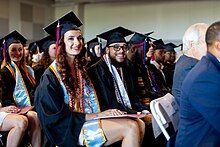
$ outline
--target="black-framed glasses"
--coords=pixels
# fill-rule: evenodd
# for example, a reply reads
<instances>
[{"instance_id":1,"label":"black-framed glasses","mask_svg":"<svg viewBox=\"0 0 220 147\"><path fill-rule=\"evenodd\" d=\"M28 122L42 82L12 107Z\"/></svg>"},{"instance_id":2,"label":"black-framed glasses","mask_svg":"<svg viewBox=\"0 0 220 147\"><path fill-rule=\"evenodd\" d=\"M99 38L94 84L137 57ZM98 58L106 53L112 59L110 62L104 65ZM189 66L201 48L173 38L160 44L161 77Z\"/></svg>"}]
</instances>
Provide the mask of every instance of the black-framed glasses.
<instances>
[{"instance_id":1,"label":"black-framed glasses","mask_svg":"<svg viewBox=\"0 0 220 147\"><path fill-rule=\"evenodd\" d=\"M117 44L110 46L107 47L113 47L114 51L120 51L121 48L123 51L127 51L128 50L128 46L126 45L121 46Z\"/></svg>"}]
</instances>

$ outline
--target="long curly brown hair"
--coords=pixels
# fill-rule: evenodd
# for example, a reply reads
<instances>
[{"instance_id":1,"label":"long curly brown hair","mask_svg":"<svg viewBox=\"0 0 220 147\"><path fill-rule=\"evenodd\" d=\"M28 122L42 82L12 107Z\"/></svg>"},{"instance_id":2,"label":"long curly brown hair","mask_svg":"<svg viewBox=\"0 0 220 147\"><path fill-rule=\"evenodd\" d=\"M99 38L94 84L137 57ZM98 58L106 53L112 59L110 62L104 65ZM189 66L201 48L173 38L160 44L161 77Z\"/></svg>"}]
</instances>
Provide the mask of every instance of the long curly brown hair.
<instances>
[{"instance_id":1,"label":"long curly brown hair","mask_svg":"<svg viewBox=\"0 0 220 147\"><path fill-rule=\"evenodd\" d=\"M85 54L86 50L86 49L84 46L84 39L83 42L83 47L80 53L76 56L75 55L75 59L71 66L70 68L70 66L67 61L67 55L65 49L64 37L62 37L59 44L59 52L56 60L57 60L58 71L67 90L69 97L69 107L71 111L79 111L83 112L82 107L80 111L80 106L78 105L82 105L82 100L81 100L83 96L83 90L85 89L81 89L81 95L82 97L80 99L79 93L77 93L82 85L79 84L82 83L83 78L86 82L86 83L90 84L90 80L89 79L85 68L86 64ZM80 77L77 77L77 72L80 72L82 78L80 80ZM75 74L71 74L71 68L72 66L74 69Z\"/></svg>"},{"instance_id":2,"label":"long curly brown hair","mask_svg":"<svg viewBox=\"0 0 220 147\"><path fill-rule=\"evenodd\" d=\"M45 70L46 69L47 69L53 61L51 59L49 54L49 50L48 50L46 51L45 51L41 59L38 63L37 65L43 66Z\"/></svg>"}]
</instances>

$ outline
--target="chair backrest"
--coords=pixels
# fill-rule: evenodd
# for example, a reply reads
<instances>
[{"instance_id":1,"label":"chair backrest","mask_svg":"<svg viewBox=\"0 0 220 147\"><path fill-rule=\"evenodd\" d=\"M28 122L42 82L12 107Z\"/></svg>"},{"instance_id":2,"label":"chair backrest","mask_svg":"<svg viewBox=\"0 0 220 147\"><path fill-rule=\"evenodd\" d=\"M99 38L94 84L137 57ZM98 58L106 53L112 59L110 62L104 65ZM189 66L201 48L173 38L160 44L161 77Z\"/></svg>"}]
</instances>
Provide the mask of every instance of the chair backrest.
<instances>
[{"instance_id":1,"label":"chair backrest","mask_svg":"<svg viewBox=\"0 0 220 147\"><path fill-rule=\"evenodd\" d=\"M170 136L168 133L166 129L169 125L170 121L172 124L175 132L177 129L179 121L179 109L178 105L175 100L173 96L169 93L164 96L157 99L153 100L150 102L150 106L151 112L153 116L153 120L154 118L156 122L162 132L167 140L171 139L170 138ZM154 122L153 125L155 125ZM154 126L153 128L155 128Z\"/></svg>"}]
</instances>

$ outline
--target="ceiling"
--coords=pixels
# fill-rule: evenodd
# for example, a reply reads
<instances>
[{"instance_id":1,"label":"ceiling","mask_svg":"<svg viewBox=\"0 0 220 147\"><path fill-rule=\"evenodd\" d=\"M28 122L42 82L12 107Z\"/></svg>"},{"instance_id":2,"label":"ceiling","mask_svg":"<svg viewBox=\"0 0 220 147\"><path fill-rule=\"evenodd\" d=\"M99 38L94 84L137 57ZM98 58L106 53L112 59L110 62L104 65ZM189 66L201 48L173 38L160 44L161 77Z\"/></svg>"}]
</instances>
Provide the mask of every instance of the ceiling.
<instances>
[{"instance_id":1,"label":"ceiling","mask_svg":"<svg viewBox=\"0 0 220 147\"><path fill-rule=\"evenodd\" d=\"M53 1L57 4L66 3L71 3L69 2L78 4L89 3L114 3L119 2L117 3L122 2L159 2L174 1L210 1L208 0L55 0ZM219 0L215 0L213 1L217 1Z\"/></svg>"}]
</instances>

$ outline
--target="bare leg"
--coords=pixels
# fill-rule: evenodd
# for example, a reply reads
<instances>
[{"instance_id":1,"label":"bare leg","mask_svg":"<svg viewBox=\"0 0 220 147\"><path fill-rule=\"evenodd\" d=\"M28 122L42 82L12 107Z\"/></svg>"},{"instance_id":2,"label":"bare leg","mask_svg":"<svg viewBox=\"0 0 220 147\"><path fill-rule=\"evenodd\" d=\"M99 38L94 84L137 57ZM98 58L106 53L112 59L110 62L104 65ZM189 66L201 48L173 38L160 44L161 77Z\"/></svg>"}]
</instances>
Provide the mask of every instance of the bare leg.
<instances>
[{"instance_id":1,"label":"bare leg","mask_svg":"<svg viewBox=\"0 0 220 147\"><path fill-rule=\"evenodd\" d=\"M141 141L140 139L141 143L142 144L145 133L145 125L144 121L143 121L140 119L136 119L136 121L138 124L140 132L140 137Z\"/></svg>"},{"instance_id":2,"label":"bare leg","mask_svg":"<svg viewBox=\"0 0 220 147\"><path fill-rule=\"evenodd\" d=\"M40 147L41 145L41 129L39 120L36 112L32 111L29 111L27 114L28 119L30 127L30 131L29 134L31 139L31 143L32 147Z\"/></svg>"},{"instance_id":3,"label":"bare leg","mask_svg":"<svg viewBox=\"0 0 220 147\"><path fill-rule=\"evenodd\" d=\"M7 137L7 147L18 147L24 134L26 129L27 129L28 125L28 121L26 117L21 115L14 114L11 114L7 115L3 122L1 129L1 131L9 131L9 133Z\"/></svg>"},{"instance_id":4,"label":"bare leg","mask_svg":"<svg viewBox=\"0 0 220 147\"><path fill-rule=\"evenodd\" d=\"M130 119L102 119L101 121L103 130L105 135L107 139L107 141L104 146L109 145L120 140L122 140L122 147L137 147L141 146L141 143L142 139L140 133L139 123L138 125L137 121Z\"/></svg>"}]
</instances>

